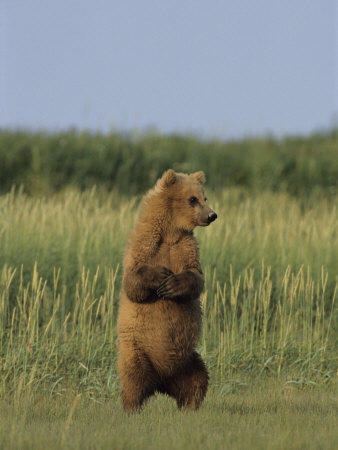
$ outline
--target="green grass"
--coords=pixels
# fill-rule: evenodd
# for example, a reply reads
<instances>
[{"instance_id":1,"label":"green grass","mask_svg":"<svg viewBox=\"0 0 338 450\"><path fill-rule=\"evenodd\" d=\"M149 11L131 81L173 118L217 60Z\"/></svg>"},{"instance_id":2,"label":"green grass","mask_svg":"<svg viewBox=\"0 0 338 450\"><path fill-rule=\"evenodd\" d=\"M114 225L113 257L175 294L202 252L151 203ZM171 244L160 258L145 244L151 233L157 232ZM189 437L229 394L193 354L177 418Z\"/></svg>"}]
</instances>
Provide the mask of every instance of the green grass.
<instances>
[{"instance_id":1,"label":"green grass","mask_svg":"<svg viewBox=\"0 0 338 450\"><path fill-rule=\"evenodd\" d=\"M272 293L275 297L275 284L281 283L288 266L294 272L298 272L302 266L305 273L309 269L311 278L316 282L320 281L323 267L328 276L326 289L328 306L336 284L338 269L337 197L329 198L313 195L305 201L286 194L269 192L253 194L238 188L232 188L212 193L207 191L210 204L220 216L209 228L196 230L201 250L201 259L204 271L211 280L214 276L221 285L230 281L230 265L235 279L243 274L245 269L254 269L255 282L261 278L262 265L272 267L271 274L274 284ZM83 267L94 273L101 266L98 285L102 291L105 287L104 272L121 264L126 239L137 217L138 199L124 197L115 191L109 194L94 189L81 193L76 190L68 190L52 196L35 198L15 191L0 197L0 267L6 266L18 269L14 280L17 284L22 265L24 282L30 281L35 261L38 266L38 273L51 284L54 270L60 268L61 287L69 293L68 304L72 304L75 285L80 280ZM117 281L118 289L121 275L120 269ZM214 283L213 294L216 288Z\"/></svg>"},{"instance_id":2,"label":"green grass","mask_svg":"<svg viewBox=\"0 0 338 450\"><path fill-rule=\"evenodd\" d=\"M119 401L115 398L108 401L94 400L70 394L51 397L44 395L20 397L10 401L2 400L0 404L0 447L4 449L92 449L208 449L310 449L335 449L337 445L337 403L334 389L297 390L291 385L281 381L271 381L263 384L251 383L238 387L227 393L221 393L218 388L211 388L201 409L193 413L178 412L173 401L163 396L158 396L150 400L140 414L127 417L123 412Z\"/></svg>"},{"instance_id":3,"label":"green grass","mask_svg":"<svg viewBox=\"0 0 338 450\"><path fill-rule=\"evenodd\" d=\"M126 239L137 217L139 198L122 196L116 191L108 193L101 187L82 192L73 188L45 196L32 197L16 189L0 197L0 448L219 448L328 449L337 447L336 431L337 327L338 222L337 197L320 191L299 198L283 192L261 192L232 187L208 193L209 203L218 213L218 220L208 228L196 230L206 282L201 300L204 313L204 326L199 349L208 366L211 378L210 388L205 402L197 413L179 413L173 401L163 396L152 398L139 415L128 417L122 413L117 372L116 322L122 271L121 262Z\"/></svg>"},{"instance_id":4,"label":"green grass","mask_svg":"<svg viewBox=\"0 0 338 450\"><path fill-rule=\"evenodd\" d=\"M331 382L336 374L335 344L337 320L337 262L338 246L336 205L333 199L311 201L305 206L301 201L284 194L262 194L254 197L235 188L211 195L210 201L220 217L210 228L197 230L206 282L201 300L204 313L204 326L200 350L214 376L219 382L244 377L284 377L289 381L307 385ZM25 391L29 387L52 393L74 389L89 396L110 396L119 389L116 371L116 322L122 270L120 265L125 241L137 216L136 199L121 199L116 193L104 194L93 190L87 192L69 191L45 198L32 198L16 192L0 197L2 216L0 235L1 254L0 305L1 395L14 394L19 387Z\"/></svg>"}]
</instances>

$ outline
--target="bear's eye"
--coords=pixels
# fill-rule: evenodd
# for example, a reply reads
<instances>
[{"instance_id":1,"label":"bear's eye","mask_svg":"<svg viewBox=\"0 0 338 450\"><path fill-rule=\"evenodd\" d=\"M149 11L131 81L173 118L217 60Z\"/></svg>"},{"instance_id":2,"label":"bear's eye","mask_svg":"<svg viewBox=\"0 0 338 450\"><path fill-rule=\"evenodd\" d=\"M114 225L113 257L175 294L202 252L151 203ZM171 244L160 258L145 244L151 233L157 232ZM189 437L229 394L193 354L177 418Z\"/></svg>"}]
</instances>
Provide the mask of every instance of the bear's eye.
<instances>
[{"instance_id":1,"label":"bear's eye","mask_svg":"<svg viewBox=\"0 0 338 450\"><path fill-rule=\"evenodd\" d=\"M192 196L191 198L190 196L189 202L192 206L197 204L198 203L198 199L194 196Z\"/></svg>"}]
</instances>

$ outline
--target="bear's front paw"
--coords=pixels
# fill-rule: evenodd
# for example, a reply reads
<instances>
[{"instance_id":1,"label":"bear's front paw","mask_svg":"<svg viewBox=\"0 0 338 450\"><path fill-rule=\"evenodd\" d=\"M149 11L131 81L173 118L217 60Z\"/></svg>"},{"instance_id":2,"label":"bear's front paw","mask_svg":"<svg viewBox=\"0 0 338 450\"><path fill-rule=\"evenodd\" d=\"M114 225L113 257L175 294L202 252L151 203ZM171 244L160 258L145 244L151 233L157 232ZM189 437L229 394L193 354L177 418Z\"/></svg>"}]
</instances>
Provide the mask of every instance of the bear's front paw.
<instances>
[{"instance_id":1,"label":"bear's front paw","mask_svg":"<svg viewBox=\"0 0 338 450\"><path fill-rule=\"evenodd\" d=\"M156 290L162 283L166 279L174 273L171 270L163 266L157 266L143 265L138 269L137 274L140 278L143 285L151 289Z\"/></svg>"},{"instance_id":2,"label":"bear's front paw","mask_svg":"<svg viewBox=\"0 0 338 450\"><path fill-rule=\"evenodd\" d=\"M157 265L156 270L154 273L154 282L156 286L156 288L159 288L168 278L169 277L173 275L173 272L169 269L163 266L158 266Z\"/></svg>"},{"instance_id":3,"label":"bear's front paw","mask_svg":"<svg viewBox=\"0 0 338 450\"><path fill-rule=\"evenodd\" d=\"M189 283L185 274L181 273L182 274L172 275L163 281L157 290L158 297L165 299L171 299L184 296L186 294Z\"/></svg>"}]
</instances>

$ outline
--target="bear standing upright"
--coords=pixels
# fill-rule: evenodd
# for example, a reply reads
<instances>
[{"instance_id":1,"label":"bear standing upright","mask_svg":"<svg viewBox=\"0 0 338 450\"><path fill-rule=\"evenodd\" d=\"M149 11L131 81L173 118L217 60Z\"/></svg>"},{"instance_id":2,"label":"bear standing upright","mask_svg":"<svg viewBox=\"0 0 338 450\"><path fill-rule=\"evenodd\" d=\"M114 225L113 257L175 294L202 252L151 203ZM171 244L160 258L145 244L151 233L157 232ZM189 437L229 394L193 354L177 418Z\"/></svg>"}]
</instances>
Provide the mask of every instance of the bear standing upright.
<instances>
[{"instance_id":1,"label":"bear standing upright","mask_svg":"<svg viewBox=\"0 0 338 450\"><path fill-rule=\"evenodd\" d=\"M168 170L144 198L139 219L129 239L124 259L124 270L118 320L118 341L119 351L118 368L121 384L123 406L126 411L131 412L140 408L144 400L156 392L165 393L175 398L180 408L197 409L205 396L208 384L208 373L202 358L195 350L201 333L202 321L202 312L199 298L204 286L203 274L200 266L197 242L193 234L193 229L197 226L207 226L218 217L207 205L203 187L205 181L204 172L198 172L188 175Z\"/></svg>"}]
</instances>

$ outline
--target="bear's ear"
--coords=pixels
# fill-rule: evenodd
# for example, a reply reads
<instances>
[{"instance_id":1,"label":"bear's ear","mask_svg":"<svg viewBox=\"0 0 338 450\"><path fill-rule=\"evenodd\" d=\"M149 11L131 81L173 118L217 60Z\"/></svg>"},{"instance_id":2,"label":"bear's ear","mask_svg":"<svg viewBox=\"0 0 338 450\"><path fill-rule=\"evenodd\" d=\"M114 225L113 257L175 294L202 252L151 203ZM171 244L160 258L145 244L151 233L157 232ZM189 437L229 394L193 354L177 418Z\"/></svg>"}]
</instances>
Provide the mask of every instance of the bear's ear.
<instances>
[{"instance_id":1,"label":"bear's ear","mask_svg":"<svg viewBox=\"0 0 338 450\"><path fill-rule=\"evenodd\" d=\"M205 175L203 171L198 171L200 172L196 172L191 175L199 184L204 184L206 180Z\"/></svg>"},{"instance_id":2,"label":"bear's ear","mask_svg":"<svg viewBox=\"0 0 338 450\"><path fill-rule=\"evenodd\" d=\"M162 175L161 179L159 179L156 185L156 188L165 188L170 186L174 184L177 180L177 176L173 169L169 169Z\"/></svg>"}]
</instances>

